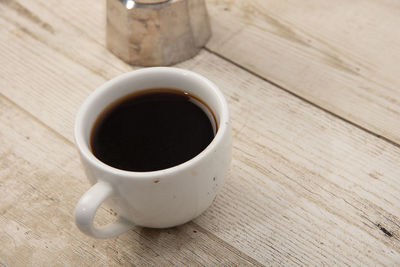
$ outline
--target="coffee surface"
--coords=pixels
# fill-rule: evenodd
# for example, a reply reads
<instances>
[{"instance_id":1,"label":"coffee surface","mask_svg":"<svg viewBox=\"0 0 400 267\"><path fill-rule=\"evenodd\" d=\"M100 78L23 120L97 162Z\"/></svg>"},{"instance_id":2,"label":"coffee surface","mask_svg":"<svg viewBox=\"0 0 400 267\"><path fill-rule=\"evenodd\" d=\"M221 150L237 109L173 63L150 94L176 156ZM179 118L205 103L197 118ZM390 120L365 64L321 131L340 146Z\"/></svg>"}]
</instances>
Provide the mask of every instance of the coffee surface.
<instances>
[{"instance_id":1,"label":"coffee surface","mask_svg":"<svg viewBox=\"0 0 400 267\"><path fill-rule=\"evenodd\" d=\"M197 155L207 147L215 136L216 128L215 120L211 111L201 100L181 91L170 89L153 89L126 96L109 105L98 117L93 127L91 135L91 148L94 155L100 160L108 165L119 169L139 172L160 170L175 166L189 160Z\"/></svg>"}]
</instances>

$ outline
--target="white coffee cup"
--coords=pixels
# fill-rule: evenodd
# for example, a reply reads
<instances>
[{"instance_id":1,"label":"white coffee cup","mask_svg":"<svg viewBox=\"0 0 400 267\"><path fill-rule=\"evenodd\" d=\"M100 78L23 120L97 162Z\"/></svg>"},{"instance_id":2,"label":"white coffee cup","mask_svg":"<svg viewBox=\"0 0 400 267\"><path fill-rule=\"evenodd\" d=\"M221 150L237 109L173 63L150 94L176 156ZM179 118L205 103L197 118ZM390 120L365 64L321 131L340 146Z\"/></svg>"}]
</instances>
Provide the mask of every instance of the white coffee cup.
<instances>
[{"instance_id":1,"label":"white coffee cup","mask_svg":"<svg viewBox=\"0 0 400 267\"><path fill-rule=\"evenodd\" d=\"M223 95L214 84L202 76L193 72L181 69L168 67L157 67L137 70L124 74L109 81L95 90L86 100L81 107L76 117L74 133L76 142L86 174L92 186L80 199L75 210L75 223L81 231L96 238L108 238L116 236L130 229L135 225L139 226L157 228L166 228L176 226L187 222L197 217L211 205L222 185L227 174L231 158L231 129L227 104ZM90 137L93 124L99 115L109 104L122 97L131 93L152 88L170 88L182 90L201 99L210 107L216 118L218 127L217 133L211 143L199 154L193 158L181 164L162 170L146 172L136 172L121 170L107 165L96 158L93 154L90 147ZM103 201L118 214L117 221L108 225L97 228L93 226L93 220L97 210Z\"/></svg>"}]
</instances>

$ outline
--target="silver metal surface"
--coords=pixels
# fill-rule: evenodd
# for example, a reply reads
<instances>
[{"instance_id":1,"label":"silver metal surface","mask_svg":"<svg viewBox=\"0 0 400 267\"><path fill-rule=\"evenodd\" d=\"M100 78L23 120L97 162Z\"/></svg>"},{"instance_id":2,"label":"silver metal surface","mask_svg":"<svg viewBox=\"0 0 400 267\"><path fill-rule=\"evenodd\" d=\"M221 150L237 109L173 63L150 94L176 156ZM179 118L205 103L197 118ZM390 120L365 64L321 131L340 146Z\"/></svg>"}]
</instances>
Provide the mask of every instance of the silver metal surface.
<instances>
[{"instance_id":1,"label":"silver metal surface","mask_svg":"<svg viewBox=\"0 0 400 267\"><path fill-rule=\"evenodd\" d=\"M170 0L135 0L134 2L141 4L156 4L169 1Z\"/></svg>"},{"instance_id":2,"label":"silver metal surface","mask_svg":"<svg viewBox=\"0 0 400 267\"><path fill-rule=\"evenodd\" d=\"M133 65L150 66L161 66L174 64L192 57L197 54L202 47L206 44L211 35L211 31L205 1L199 0L107 0L107 46L112 52L125 61Z\"/></svg>"}]
</instances>

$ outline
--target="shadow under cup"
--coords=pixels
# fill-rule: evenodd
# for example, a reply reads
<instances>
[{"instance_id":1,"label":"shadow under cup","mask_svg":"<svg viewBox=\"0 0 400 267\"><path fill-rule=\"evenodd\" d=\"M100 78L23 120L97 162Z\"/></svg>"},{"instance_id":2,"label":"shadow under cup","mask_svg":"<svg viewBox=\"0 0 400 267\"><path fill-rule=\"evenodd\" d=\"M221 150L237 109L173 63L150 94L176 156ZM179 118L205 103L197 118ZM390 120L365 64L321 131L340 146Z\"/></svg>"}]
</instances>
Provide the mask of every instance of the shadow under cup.
<instances>
[{"instance_id":1,"label":"shadow under cup","mask_svg":"<svg viewBox=\"0 0 400 267\"><path fill-rule=\"evenodd\" d=\"M75 139L87 177L93 186L81 199L78 204L75 215L77 225L84 233L97 237L112 237L124 231L109 230L105 233L100 234L101 229L94 229L92 220L99 205L95 207L84 207L81 201L95 187L101 182L107 184L112 192L108 192L103 198L112 209L117 211L120 217L127 223L146 227L163 228L179 225L191 220L196 217L209 207L222 186L229 167L231 156L231 129L228 109L224 96L214 84L202 76L190 71L168 67L156 67L143 69L124 74L107 82L93 92L83 104L78 113L75 123ZM91 151L90 142L92 128L100 113L112 103L128 94L153 88L171 88L184 91L204 101L214 114L218 130L210 144L199 154L193 158L181 164L163 170L144 172L136 172L120 170L107 165L96 158ZM90 217L83 211L79 213L78 210L91 210ZM96 199L97 203L102 203Z\"/></svg>"}]
</instances>

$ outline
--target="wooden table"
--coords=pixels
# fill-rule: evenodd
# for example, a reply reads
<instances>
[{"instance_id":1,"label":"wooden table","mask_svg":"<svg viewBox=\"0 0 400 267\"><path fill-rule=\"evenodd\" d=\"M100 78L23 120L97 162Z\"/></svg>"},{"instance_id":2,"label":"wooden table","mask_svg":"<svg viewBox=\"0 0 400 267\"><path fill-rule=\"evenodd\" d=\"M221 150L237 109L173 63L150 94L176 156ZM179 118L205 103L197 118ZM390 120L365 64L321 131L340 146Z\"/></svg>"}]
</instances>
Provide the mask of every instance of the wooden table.
<instances>
[{"instance_id":1,"label":"wooden table","mask_svg":"<svg viewBox=\"0 0 400 267\"><path fill-rule=\"evenodd\" d=\"M395 0L333 0L209 0L208 5L213 31L212 39L198 56L177 66L205 75L221 88L230 105L234 137L232 168L224 187L210 209L193 221L182 226L166 230L136 228L114 239L98 240L85 236L74 225L72 214L79 197L89 188L73 143L72 129L75 115L81 103L96 87L119 74L135 69L118 59L105 48L105 1L13 0L0 0L0 266L45 266L164 265L323 265L394 266L400 263L400 2ZM100 225L115 219L112 211L104 206L96 218Z\"/></svg>"}]
</instances>

